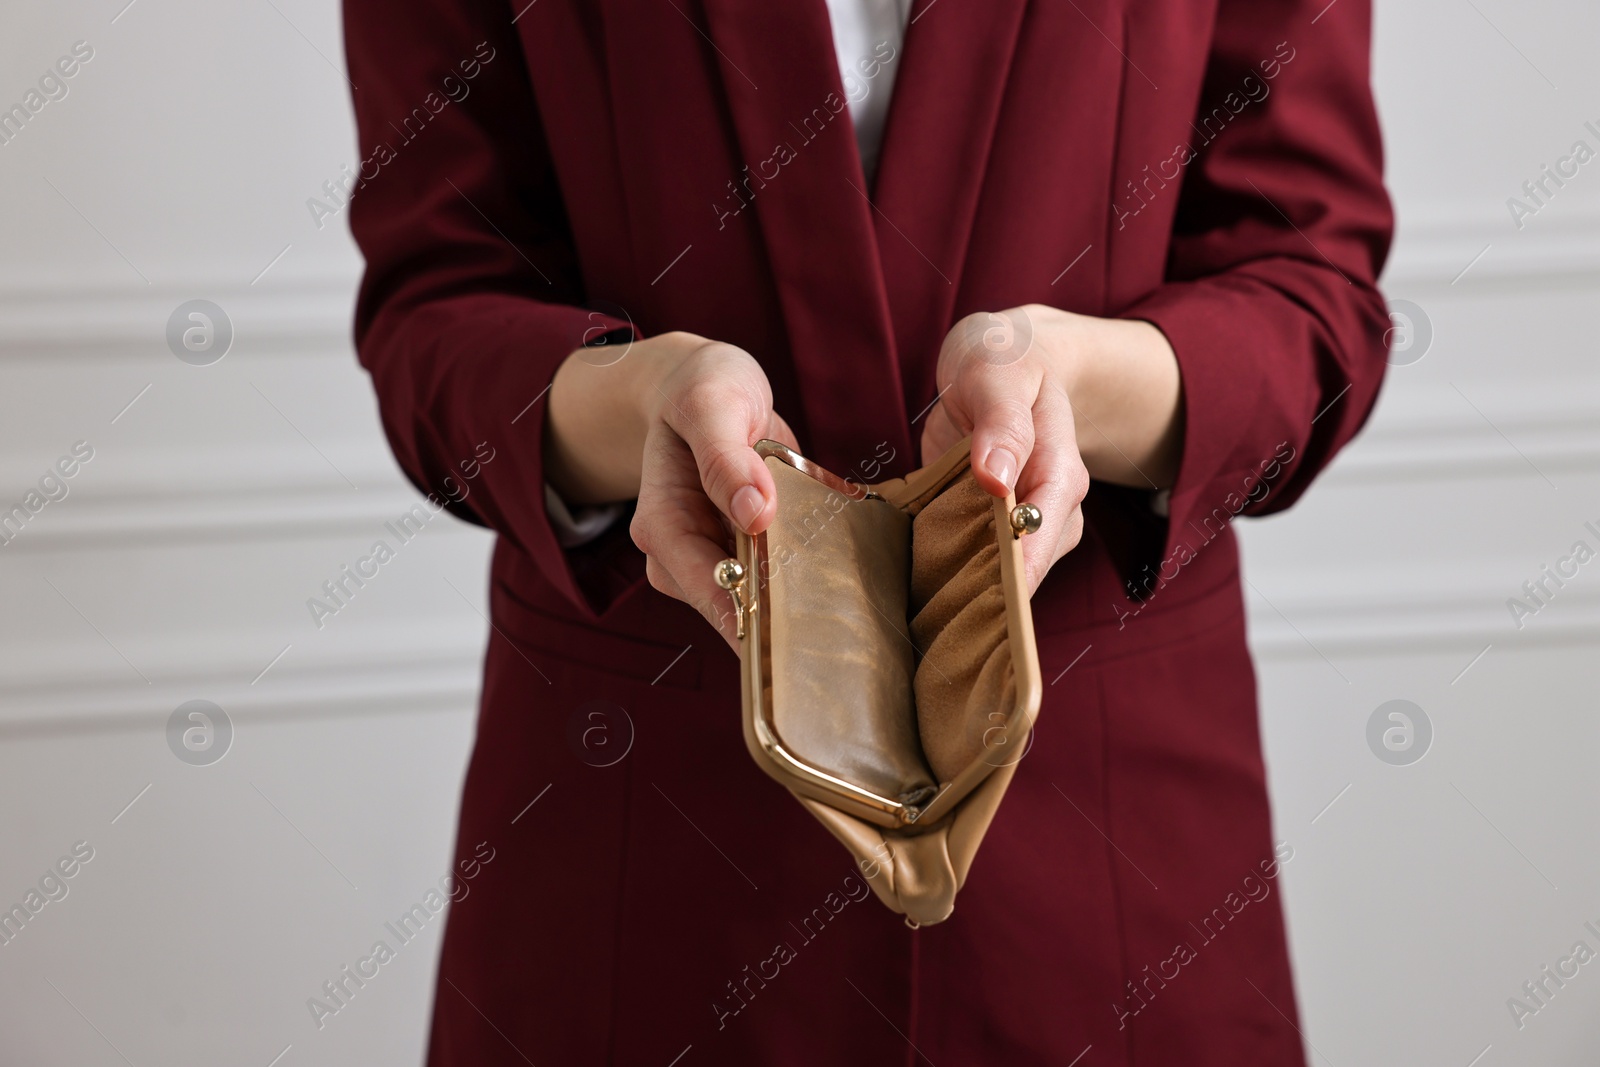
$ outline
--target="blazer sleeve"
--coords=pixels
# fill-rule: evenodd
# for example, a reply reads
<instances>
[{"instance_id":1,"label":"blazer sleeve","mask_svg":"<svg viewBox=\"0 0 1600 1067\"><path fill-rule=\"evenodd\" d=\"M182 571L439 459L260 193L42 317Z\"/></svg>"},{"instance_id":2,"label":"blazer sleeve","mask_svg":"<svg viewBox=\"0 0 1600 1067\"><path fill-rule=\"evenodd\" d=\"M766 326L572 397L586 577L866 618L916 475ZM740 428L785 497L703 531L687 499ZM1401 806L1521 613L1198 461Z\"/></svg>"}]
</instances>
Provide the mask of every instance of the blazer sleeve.
<instances>
[{"instance_id":1,"label":"blazer sleeve","mask_svg":"<svg viewBox=\"0 0 1600 1067\"><path fill-rule=\"evenodd\" d=\"M1169 253L1166 283L1120 314L1156 324L1175 350L1183 381L1185 429L1180 470L1171 494L1164 558L1181 564L1237 515L1266 513L1289 506L1364 422L1375 400L1386 365L1387 310L1376 284L1392 235L1392 214L1382 180L1382 148L1369 82L1370 4L1365 0L1344 0L1312 23L1321 2L1220 0L1201 104L1205 116L1251 77L1271 88L1263 100L1246 105L1186 167Z\"/></svg>"},{"instance_id":2,"label":"blazer sleeve","mask_svg":"<svg viewBox=\"0 0 1600 1067\"><path fill-rule=\"evenodd\" d=\"M505 5L483 0L344 0L345 41L361 156L349 204L350 226L368 264L358 299L355 333L359 358L374 380L384 430L400 465L416 486L463 518L491 527L530 556L556 588L582 610L591 611L570 555L562 550L546 512L542 458L547 392L559 364L573 351L628 325L581 307L584 292L561 198L520 44Z\"/></svg>"}]
</instances>

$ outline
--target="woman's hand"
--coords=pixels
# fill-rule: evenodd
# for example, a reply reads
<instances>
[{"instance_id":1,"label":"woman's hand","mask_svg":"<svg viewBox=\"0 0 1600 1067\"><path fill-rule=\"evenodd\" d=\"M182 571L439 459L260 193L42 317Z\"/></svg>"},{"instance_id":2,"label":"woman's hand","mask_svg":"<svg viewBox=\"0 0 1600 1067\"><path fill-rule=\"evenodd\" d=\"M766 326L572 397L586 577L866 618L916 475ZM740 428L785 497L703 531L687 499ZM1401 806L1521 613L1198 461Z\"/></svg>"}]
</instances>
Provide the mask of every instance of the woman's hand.
<instances>
[{"instance_id":1,"label":"woman's hand","mask_svg":"<svg viewBox=\"0 0 1600 1067\"><path fill-rule=\"evenodd\" d=\"M1000 312L973 314L957 323L942 344L936 376L941 399L927 418L922 440L923 462L931 462L970 433L974 476L987 492L1001 497L1014 488L1017 501L1037 504L1045 520L1040 530L1022 541L1030 594L1057 560L1078 544L1083 528L1081 505L1091 479L1157 489L1172 485L1181 452L1181 382L1176 358L1163 334L1148 322L1093 318L1036 304Z\"/></svg>"},{"instance_id":2,"label":"woman's hand","mask_svg":"<svg viewBox=\"0 0 1600 1067\"><path fill-rule=\"evenodd\" d=\"M797 447L792 431L772 409L771 389L761 366L744 350L686 333L671 333L634 343L620 360L604 349L578 350L563 363L553 382L548 426L546 476L569 504L597 503L638 497L630 533L647 558L647 574L653 587L696 608L737 648L731 597L713 582L713 565L732 554L734 528L755 534L770 525L776 510L775 486L769 471L750 446L766 437Z\"/></svg>"}]
</instances>

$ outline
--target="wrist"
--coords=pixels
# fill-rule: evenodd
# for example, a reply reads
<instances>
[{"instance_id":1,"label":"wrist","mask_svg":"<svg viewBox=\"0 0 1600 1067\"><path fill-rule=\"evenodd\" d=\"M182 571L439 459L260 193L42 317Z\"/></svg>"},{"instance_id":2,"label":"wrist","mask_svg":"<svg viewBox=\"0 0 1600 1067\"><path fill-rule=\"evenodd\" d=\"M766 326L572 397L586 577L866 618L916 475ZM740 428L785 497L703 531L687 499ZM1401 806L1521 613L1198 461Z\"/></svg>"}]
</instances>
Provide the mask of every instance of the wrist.
<instances>
[{"instance_id":1,"label":"wrist","mask_svg":"<svg viewBox=\"0 0 1600 1067\"><path fill-rule=\"evenodd\" d=\"M674 377L680 373L700 349L709 343L703 338L686 332L672 332L657 336L635 347L634 358L636 362L629 383L632 412L640 421L641 431L647 431L650 425L662 418L662 408L670 403L674 390Z\"/></svg>"},{"instance_id":2,"label":"wrist","mask_svg":"<svg viewBox=\"0 0 1600 1067\"><path fill-rule=\"evenodd\" d=\"M1027 309L1035 330L1035 344L1042 352L1049 380L1067 395L1074 410L1076 422L1082 423L1085 410L1091 416L1100 405L1107 355L1113 343L1106 336L1105 327L1110 321L1047 307L1035 306ZM1084 426L1079 425L1078 434L1081 449L1084 438Z\"/></svg>"},{"instance_id":3,"label":"wrist","mask_svg":"<svg viewBox=\"0 0 1600 1067\"><path fill-rule=\"evenodd\" d=\"M1102 318L1043 308L1036 315L1048 339L1044 347L1054 380L1067 394L1073 410L1076 441L1086 469L1095 480L1152 488L1170 487L1181 451L1181 379L1175 354L1162 331L1146 321Z\"/></svg>"},{"instance_id":4,"label":"wrist","mask_svg":"<svg viewBox=\"0 0 1600 1067\"><path fill-rule=\"evenodd\" d=\"M624 340L618 345L585 346L571 352L556 370L550 389L545 430L545 479L571 505L603 504L637 496L644 440L649 423L648 397L658 395L650 385L649 343Z\"/></svg>"}]
</instances>

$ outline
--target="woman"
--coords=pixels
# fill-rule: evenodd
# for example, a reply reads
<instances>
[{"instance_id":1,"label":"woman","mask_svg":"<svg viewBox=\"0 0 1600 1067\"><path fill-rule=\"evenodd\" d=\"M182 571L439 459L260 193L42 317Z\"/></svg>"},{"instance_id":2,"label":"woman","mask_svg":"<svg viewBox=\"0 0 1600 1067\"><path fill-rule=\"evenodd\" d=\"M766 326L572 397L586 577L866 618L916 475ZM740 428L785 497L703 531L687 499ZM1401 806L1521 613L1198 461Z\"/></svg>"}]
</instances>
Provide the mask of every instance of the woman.
<instances>
[{"instance_id":1,"label":"woman","mask_svg":"<svg viewBox=\"0 0 1600 1067\"><path fill-rule=\"evenodd\" d=\"M397 458L417 485L500 533L491 582L493 632L457 847L464 862L485 841L497 854L448 920L431 1039L430 1064L1125 1064L1303 1064L1275 875L1295 842L1272 840L1231 519L1286 507L1365 419L1382 377L1387 316L1376 285L1391 227L1367 72L1370 11L1365 1L918 0L909 11L863 1L346 0L346 36L364 157L350 218L368 263L356 330ZM981 485L1039 503L1047 525L1025 544L1047 691L1038 729L950 921L914 932L869 898L844 851L744 753L739 702L728 600L710 579L733 526L760 531L774 514L772 481L749 445L775 436L839 473L870 480L904 474L970 431Z\"/></svg>"}]
</instances>

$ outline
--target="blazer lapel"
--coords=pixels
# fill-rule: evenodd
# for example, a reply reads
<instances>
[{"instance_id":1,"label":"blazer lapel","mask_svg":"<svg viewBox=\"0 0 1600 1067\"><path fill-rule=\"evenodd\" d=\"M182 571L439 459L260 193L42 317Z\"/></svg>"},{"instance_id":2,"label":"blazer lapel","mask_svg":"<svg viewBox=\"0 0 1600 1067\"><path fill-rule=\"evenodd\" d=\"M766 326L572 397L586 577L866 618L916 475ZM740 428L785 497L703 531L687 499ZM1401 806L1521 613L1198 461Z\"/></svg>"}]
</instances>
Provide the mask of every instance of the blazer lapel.
<instances>
[{"instance_id":1,"label":"blazer lapel","mask_svg":"<svg viewBox=\"0 0 1600 1067\"><path fill-rule=\"evenodd\" d=\"M954 318L978 200L1027 0L917 0L911 12L887 122L877 178L875 226L908 410L919 412L935 397L936 358L942 338Z\"/></svg>"},{"instance_id":2,"label":"blazer lapel","mask_svg":"<svg viewBox=\"0 0 1600 1067\"><path fill-rule=\"evenodd\" d=\"M809 441L801 442L810 456L845 477L882 458L885 441L895 452L888 473L902 473L916 465L869 201L823 0L703 0L707 36L713 48L745 168L729 177L719 221L724 226L759 225L774 276L798 375ZM872 466L872 477L884 477L881 467Z\"/></svg>"}]
</instances>

